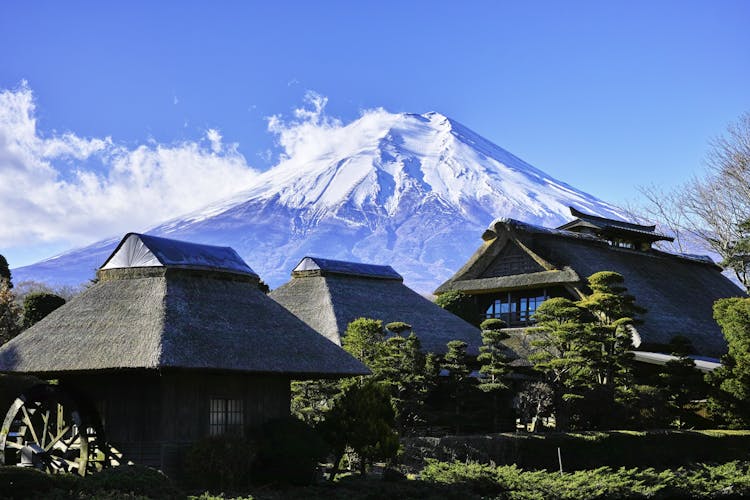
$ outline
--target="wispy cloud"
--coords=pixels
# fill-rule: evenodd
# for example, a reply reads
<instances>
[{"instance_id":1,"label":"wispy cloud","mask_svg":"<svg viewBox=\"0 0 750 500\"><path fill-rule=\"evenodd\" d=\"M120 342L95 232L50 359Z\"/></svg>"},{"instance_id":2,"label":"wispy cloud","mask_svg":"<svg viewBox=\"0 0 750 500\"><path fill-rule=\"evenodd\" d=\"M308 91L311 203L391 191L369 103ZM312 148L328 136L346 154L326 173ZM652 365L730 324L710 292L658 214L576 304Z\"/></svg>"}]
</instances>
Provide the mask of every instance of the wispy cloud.
<instances>
[{"instance_id":1,"label":"wispy cloud","mask_svg":"<svg viewBox=\"0 0 750 500\"><path fill-rule=\"evenodd\" d=\"M203 139L172 144L149 143L129 148L110 138L83 138L72 132L43 135L37 127L33 91L23 82L17 89L0 91L0 215L0 247L17 247L54 242L77 245L131 230L143 230L161 221L199 208L218 199L232 195L248 187L257 174L234 144L225 144L218 129L208 129Z\"/></svg>"},{"instance_id":2,"label":"wispy cloud","mask_svg":"<svg viewBox=\"0 0 750 500\"><path fill-rule=\"evenodd\" d=\"M381 108L362 110L358 120L345 124L340 120L325 113L328 98L313 91L307 91L304 98L304 105L294 110L293 119L285 119L281 114L268 117L268 130L275 135L278 146L282 149L280 161L294 160L302 162L321 157L334 151L340 154L351 154L371 143L373 137L381 137L388 132L389 126L399 115L390 113Z\"/></svg>"}]
</instances>

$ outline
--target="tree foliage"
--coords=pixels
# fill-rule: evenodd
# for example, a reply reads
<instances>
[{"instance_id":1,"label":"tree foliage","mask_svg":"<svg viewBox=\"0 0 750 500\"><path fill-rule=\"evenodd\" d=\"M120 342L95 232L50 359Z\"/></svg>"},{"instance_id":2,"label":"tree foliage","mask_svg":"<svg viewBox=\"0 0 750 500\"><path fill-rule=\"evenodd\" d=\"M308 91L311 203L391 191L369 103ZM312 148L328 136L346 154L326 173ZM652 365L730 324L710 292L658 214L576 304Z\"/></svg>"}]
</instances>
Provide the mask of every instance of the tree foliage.
<instances>
[{"instance_id":1,"label":"tree foliage","mask_svg":"<svg viewBox=\"0 0 750 500\"><path fill-rule=\"evenodd\" d=\"M6 280L0 280L0 345L6 343L20 333L21 329L21 323L22 313L21 309L16 302L16 299Z\"/></svg>"},{"instance_id":2,"label":"tree foliage","mask_svg":"<svg viewBox=\"0 0 750 500\"><path fill-rule=\"evenodd\" d=\"M616 400L623 399L632 381L632 357L629 351L632 347L632 328L635 316L643 310L635 304L635 299L627 293L622 275L606 271L592 274L587 281L592 293L577 302L564 298L551 298L540 305L535 314L537 326L531 330L538 337L531 343L537 350L529 357L536 369L544 373L546 381L553 389L556 412L559 426L564 429L572 419L578 422L578 427L608 425L602 422L596 422L591 418L601 419L614 414Z\"/></svg>"},{"instance_id":3,"label":"tree foliage","mask_svg":"<svg viewBox=\"0 0 750 500\"><path fill-rule=\"evenodd\" d=\"M395 322L391 322L385 325L386 330L395 334L400 335L410 330L411 332L412 326L404 322L397 321Z\"/></svg>"},{"instance_id":4,"label":"tree foliage","mask_svg":"<svg viewBox=\"0 0 750 500\"><path fill-rule=\"evenodd\" d=\"M436 299L435 303L442 308L458 316L468 322L476 325L478 322L478 316L477 309L472 297L460 291L449 291L439 295Z\"/></svg>"},{"instance_id":5,"label":"tree foliage","mask_svg":"<svg viewBox=\"0 0 750 500\"><path fill-rule=\"evenodd\" d=\"M416 334L412 333L407 337L395 336L388 339L384 342L380 357L376 360L372 368L374 379L382 382L389 392L396 413L395 417L399 431L405 434L413 433L417 428L425 422L424 407L424 401L435 385L437 374L434 369L435 364L434 355L430 354L425 355L421 349L421 343Z\"/></svg>"},{"instance_id":6,"label":"tree foliage","mask_svg":"<svg viewBox=\"0 0 750 500\"><path fill-rule=\"evenodd\" d=\"M725 133L710 142L710 150L705 159L706 169L703 175L693 179L671 193L663 193L657 188L646 188L642 190L649 203L645 210L651 216L661 221L667 221L670 230L678 237L694 238L722 257L724 264L734 270L738 278L746 287L750 287L750 276L747 265L747 242L750 217L750 112L746 112L735 122L729 125Z\"/></svg>"},{"instance_id":7,"label":"tree foliage","mask_svg":"<svg viewBox=\"0 0 750 500\"><path fill-rule=\"evenodd\" d=\"M498 432L498 403L499 393L509 388L507 378L511 371L506 353L507 347L501 342L510 336L501 329L505 327L505 322L498 319L489 319L482 322L480 326L482 330L482 345L479 349L477 360L480 364L479 372L480 376L477 388L490 395L492 402L492 409L493 431Z\"/></svg>"},{"instance_id":8,"label":"tree foliage","mask_svg":"<svg viewBox=\"0 0 750 500\"><path fill-rule=\"evenodd\" d=\"M586 356L589 350L597 346L590 346L585 339L582 318L584 311L574 302L566 298L556 297L544 301L537 309L534 316L538 325L529 331L537 337L531 342L536 351L529 357L535 369L543 373L545 381L551 389L553 403L559 428L567 429L569 418L568 401L573 398L581 397L581 387L588 384L587 366L588 362Z\"/></svg>"},{"instance_id":9,"label":"tree foliage","mask_svg":"<svg viewBox=\"0 0 750 500\"><path fill-rule=\"evenodd\" d=\"M592 293L579 301L578 305L588 311L590 320L585 322L585 328L588 340L593 341L593 348L588 351L593 376L599 385L610 387L627 384L632 374L632 356L629 352L632 348L632 326L635 322L636 315L645 311L635 304L635 298L627 292L622 274L603 270L588 277L588 283Z\"/></svg>"},{"instance_id":10,"label":"tree foliage","mask_svg":"<svg viewBox=\"0 0 750 500\"><path fill-rule=\"evenodd\" d=\"M380 355L385 337L382 321L366 318L358 318L348 324L342 340L342 347L348 352L369 367L374 366L375 362Z\"/></svg>"},{"instance_id":11,"label":"tree foliage","mask_svg":"<svg viewBox=\"0 0 750 500\"><path fill-rule=\"evenodd\" d=\"M717 301L714 306L714 317L719 324L728 344L728 353L721 358L722 366L707 374L706 379L713 388L711 395L711 404L713 412L727 426L737 428L750 426L750 298L728 298Z\"/></svg>"},{"instance_id":12,"label":"tree foliage","mask_svg":"<svg viewBox=\"0 0 750 500\"><path fill-rule=\"evenodd\" d=\"M23 327L28 328L32 326L52 312L66 303L65 299L53 293L48 293L39 292L26 295L23 302Z\"/></svg>"},{"instance_id":13,"label":"tree foliage","mask_svg":"<svg viewBox=\"0 0 750 500\"><path fill-rule=\"evenodd\" d=\"M467 343L463 341L454 340L447 343L448 350L444 356L441 364L441 368L447 371L447 376L445 381L450 397L453 401L454 409L453 422L456 434L461 433L464 406L469 392L474 385L474 381L469 377L470 371L468 366Z\"/></svg>"},{"instance_id":14,"label":"tree foliage","mask_svg":"<svg viewBox=\"0 0 750 500\"><path fill-rule=\"evenodd\" d=\"M11 277L11 273L8 262L4 256L0 253L0 281L6 281L8 288L13 288L13 285Z\"/></svg>"},{"instance_id":15,"label":"tree foliage","mask_svg":"<svg viewBox=\"0 0 750 500\"><path fill-rule=\"evenodd\" d=\"M334 465L336 468L349 447L360 457L360 473L365 474L367 466L375 460L391 461L396 457L399 447L398 433L394 429L395 417L388 390L383 384L372 379L366 379L358 383L349 385L336 399L330 411L326 414L321 428L327 442L331 445L336 459ZM333 471L331 479L335 477L337 470Z\"/></svg>"}]
</instances>

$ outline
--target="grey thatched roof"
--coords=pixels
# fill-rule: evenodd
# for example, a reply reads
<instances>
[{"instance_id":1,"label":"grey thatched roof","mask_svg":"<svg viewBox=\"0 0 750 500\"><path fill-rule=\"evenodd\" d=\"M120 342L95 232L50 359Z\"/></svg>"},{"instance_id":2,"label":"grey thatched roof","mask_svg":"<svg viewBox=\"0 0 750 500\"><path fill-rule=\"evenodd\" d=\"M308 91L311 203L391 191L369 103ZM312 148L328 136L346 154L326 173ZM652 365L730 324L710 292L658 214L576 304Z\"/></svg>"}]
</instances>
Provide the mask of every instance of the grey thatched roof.
<instances>
[{"instance_id":1,"label":"grey thatched roof","mask_svg":"<svg viewBox=\"0 0 750 500\"><path fill-rule=\"evenodd\" d=\"M402 276L395 271L391 266L370 264L354 262L334 260L308 256L303 258L297 266L292 271L293 276L319 274L337 274L351 276L360 276L373 278L403 280Z\"/></svg>"},{"instance_id":2,"label":"grey thatched roof","mask_svg":"<svg viewBox=\"0 0 750 500\"><path fill-rule=\"evenodd\" d=\"M606 242L593 236L539 227L508 219L502 219L493 222L483 236L484 242L462 269L436 290L438 294L450 290L465 290L486 293L549 285L551 276L562 278L554 282L565 285L576 295L587 293L584 279L598 271L614 271L623 275L627 289L647 311L641 318L644 323L637 325L638 341L645 347L668 344L676 335L683 335L690 339L697 353L705 356L718 357L726 351L726 343L712 315L712 304L720 298L745 295L743 291L723 275L719 267L701 257L676 255L652 249L644 251L613 247ZM496 262L511 247L517 247L539 266L539 271L499 277L488 270L498 269Z\"/></svg>"},{"instance_id":3,"label":"grey thatched roof","mask_svg":"<svg viewBox=\"0 0 750 500\"><path fill-rule=\"evenodd\" d=\"M257 275L232 248L194 243L135 233L127 233L101 268L102 270L141 267L174 267L220 271L251 275L257 277Z\"/></svg>"},{"instance_id":4,"label":"grey thatched roof","mask_svg":"<svg viewBox=\"0 0 750 500\"><path fill-rule=\"evenodd\" d=\"M99 270L100 281L0 348L0 371L49 375L66 372L123 369L197 369L201 370L276 373L298 378L321 376L335 377L369 373L365 367L338 346L323 337L259 290L257 276L229 271L196 269L168 266Z\"/></svg>"},{"instance_id":5,"label":"grey thatched roof","mask_svg":"<svg viewBox=\"0 0 750 500\"><path fill-rule=\"evenodd\" d=\"M348 324L355 319L362 317L382 320L384 324L400 321L410 324L427 352L445 353L447 342L457 339L467 342L469 353L477 354L482 335L478 329L405 286L400 280L371 278L358 274L348 274L299 275L295 273L290 281L271 292L270 296L302 320L332 341L339 344Z\"/></svg>"}]
</instances>

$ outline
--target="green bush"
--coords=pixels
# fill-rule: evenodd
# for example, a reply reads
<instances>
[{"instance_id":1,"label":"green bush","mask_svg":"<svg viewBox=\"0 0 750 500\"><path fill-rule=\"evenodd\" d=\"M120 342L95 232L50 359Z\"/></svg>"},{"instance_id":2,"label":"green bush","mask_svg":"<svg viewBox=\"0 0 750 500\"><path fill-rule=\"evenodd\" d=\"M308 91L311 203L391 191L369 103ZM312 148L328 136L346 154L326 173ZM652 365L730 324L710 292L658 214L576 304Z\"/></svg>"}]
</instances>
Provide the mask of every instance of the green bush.
<instances>
[{"instance_id":1,"label":"green bush","mask_svg":"<svg viewBox=\"0 0 750 500\"><path fill-rule=\"evenodd\" d=\"M256 476L267 481L300 485L306 485L314 482L318 463L328 453L328 447L317 431L303 422L293 417L274 419L263 425L258 438L258 454L255 466Z\"/></svg>"},{"instance_id":2,"label":"green bush","mask_svg":"<svg viewBox=\"0 0 750 500\"><path fill-rule=\"evenodd\" d=\"M182 492L171 482L169 478L159 471L148 467L136 465L125 465L107 469L83 479L81 490L90 495L103 495L103 498L119 498L116 494L130 494L126 498L134 498L138 496L159 499L179 498Z\"/></svg>"},{"instance_id":3,"label":"green bush","mask_svg":"<svg viewBox=\"0 0 750 500\"><path fill-rule=\"evenodd\" d=\"M237 436L211 436L195 442L187 451L185 455L183 469L185 486L201 490L220 491L236 490L248 486L257 447L252 440Z\"/></svg>"},{"instance_id":4,"label":"green bush","mask_svg":"<svg viewBox=\"0 0 750 500\"><path fill-rule=\"evenodd\" d=\"M56 498L65 498L65 494L77 488L79 477L70 475L50 475L33 468L25 468L14 466L0 467L0 499Z\"/></svg>"},{"instance_id":5,"label":"green bush","mask_svg":"<svg viewBox=\"0 0 750 500\"><path fill-rule=\"evenodd\" d=\"M746 498L750 493L750 462L731 462L719 465L698 464L675 470L658 471L651 469L601 467L596 469L566 473L539 471L525 471L513 465L496 467L492 465L458 462L451 463L430 461L421 473L422 480L444 485L459 484L469 493L484 495L503 492L506 498L519 499L564 499L577 500L607 498L647 498L658 499L679 498L683 499L700 498Z\"/></svg>"},{"instance_id":6,"label":"green bush","mask_svg":"<svg viewBox=\"0 0 750 500\"><path fill-rule=\"evenodd\" d=\"M557 448L561 449L563 465L565 471L593 469L603 466L618 467L637 467L674 468L702 462L723 463L750 458L750 431L675 431L620 431L571 433L503 434L488 436L449 436L441 438L406 438L402 440L404 447L403 463L407 464L414 470L422 469L426 458L447 461L457 460L466 461L492 462L498 465L516 464L525 469L558 469Z\"/></svg>"}]
</instances>

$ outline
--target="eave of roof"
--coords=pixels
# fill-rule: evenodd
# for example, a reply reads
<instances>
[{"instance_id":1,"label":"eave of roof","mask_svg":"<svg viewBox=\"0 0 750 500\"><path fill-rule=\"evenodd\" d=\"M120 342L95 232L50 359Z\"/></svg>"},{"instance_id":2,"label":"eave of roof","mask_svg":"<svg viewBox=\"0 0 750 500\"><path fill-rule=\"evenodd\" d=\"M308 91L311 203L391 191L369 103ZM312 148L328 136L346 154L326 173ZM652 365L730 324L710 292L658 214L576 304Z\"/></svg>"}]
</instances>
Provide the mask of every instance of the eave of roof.
<instances>
[{"instance_id":1,"label":"eave of roof","mask_svg":"<svg viewBox=\"0 0 750 500\"><path fill-rule=\"evenodd\" d=\"M440 286L435 293L443 293L449 291L456 291L482 293L517 289L534 288L541 286L549 286L580 283L581 279L573 269L566 267L561 270L554 270L498 277L493 277L474 279L449 281Z\"/></svg>"}]
</instances>

